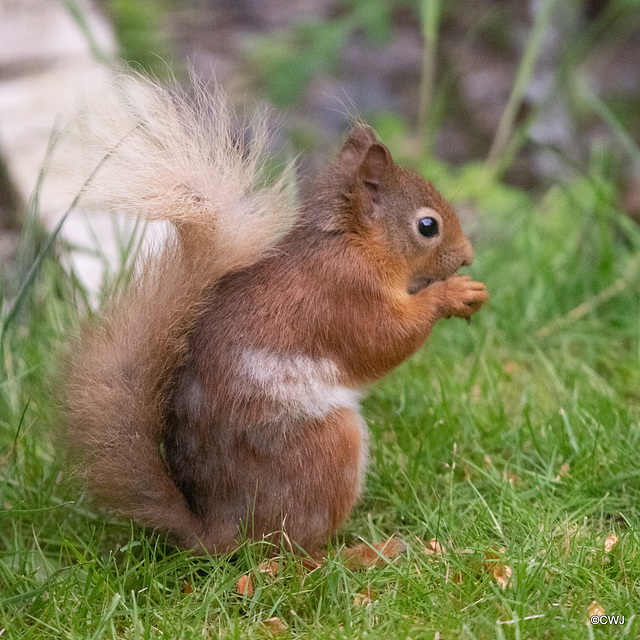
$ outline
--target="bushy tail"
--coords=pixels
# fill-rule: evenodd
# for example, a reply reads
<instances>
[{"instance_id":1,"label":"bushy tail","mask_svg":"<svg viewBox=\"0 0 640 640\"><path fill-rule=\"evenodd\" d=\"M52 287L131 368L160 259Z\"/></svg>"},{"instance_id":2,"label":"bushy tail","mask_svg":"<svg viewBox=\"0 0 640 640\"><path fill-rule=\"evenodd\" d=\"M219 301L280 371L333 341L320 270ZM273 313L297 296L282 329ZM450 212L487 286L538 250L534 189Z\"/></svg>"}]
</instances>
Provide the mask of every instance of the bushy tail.
<instances>
[{"instance_id":1,"label":"bushy tail","mask_svg":"<svg viewBox=\"0 0 640 640\"><path fill-rule=\"evenodd\" d=\"M196 546L205 534L168 473L161 454L162 429L168 388L174 373L185 357L189 332L199 314L207 288L225 273L246 266L261 257L289 228L296 215L291 165L279 181L268 185L264 168L267 134L264 118L253 122L249 144L237 135L238 129L229 103L219 92L213 95L197 86L193 98L176 89L166 90L143 78L127 76L116 79L119 100L88 134L109 156L91 186L91 198L149 221L168 221L175 231L159 254L142 260L131 288L95 323L86 324L70 358L66 394L69 445L76 453L90 493L119 512L149 526L172 532L185 545Z\"/></svg>"}]
</instances>

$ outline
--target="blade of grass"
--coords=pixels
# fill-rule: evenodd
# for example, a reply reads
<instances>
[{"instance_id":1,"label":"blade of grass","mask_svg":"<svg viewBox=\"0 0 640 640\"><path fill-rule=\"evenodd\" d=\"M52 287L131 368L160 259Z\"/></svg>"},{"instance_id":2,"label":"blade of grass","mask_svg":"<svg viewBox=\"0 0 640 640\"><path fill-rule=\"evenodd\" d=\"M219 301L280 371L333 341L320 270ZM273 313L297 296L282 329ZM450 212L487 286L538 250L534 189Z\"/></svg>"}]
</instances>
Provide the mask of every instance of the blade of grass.
<instances>
[{"instance_id":1,"label":"blade of grass","mask_svg":"<svg viewBox=\"0 0 640 640\"><path fill-rule=\"evenodd\" d=\"M39 223L40 197L43 183L55 149L63 132L55 122L51 132L47 144L44 157L36 180L36 184L28 203L22 229L21 236L16 258L17 274L21 277L26 273L34 258L33 254L41 239L42 231Z\"/></svg>"},{"instance_id":2,"label":"blade of grass","mask_svg":"<svg viewBox=\"0 0 640 640\"><path fill-rule=\"evenodd\" d=\"M477 488L474 483L469 480L468 483L474 491L481 502L485 508L490 517L497 532L501 538L504 538L504 534L502 529L495 515L489 506L484 497Z\"/></svg>"},{"instance_id":3,"label":"blade of grass","mask_svg":"<svg viewBox=\"0 0 640 640\"><path fill-rule=\"evenodd\" d=\"M608 125L612 132L631 159L637 172L640 173L640 150L631 136L624 128L614 114L604 102L592 91L584 83L581 89L581 96L594 112L597 115Z\"/></svg>"},{"instance_id":4,"label":"blade of grass","mask_svg":"<svg viewBox=\"0 0 640 640\"><path fill-rule=\"evenodd\" d=\"M640 272L640 256L639 256L629 264L625 274L620 278L594 296L579 305L570 311L565 315L556 318L536 331L536 336L540 338L546 338L559 328L562 328L578 320L621 293L628 290L635 280Z\"/></svg>"},{"instance_id":5,"label":"blade of grass","mask_svg":"<svg viewBox=\"0 0 640 640\"><path fill-rule=\"evenodd\" d=\"M503 155L507 149L514 133L515 123L519 107L532 75L551 21L551 14L558 0L547 0L539 7L533 26L526 44L523 56L517 72L515 82L506 106L501 117L499 125L486 161L486 167L490 177L495 177Z\"/></svg>"},{"instance_id":6,"label":"blade of grass","mask_svg":"<svg viewBox=\"0 0 640 640\"><path fill-rule=\"evenodd\" d=\"M441 5L440 0L422 0L420 7L420 17L424 43L422 61L422 71L420 89L419 116L419 131L421 143L421 158L425 158L429 153L432 141L431 112L434 94L439 21L441 13Z\"/></svg>"},{"instance_id":7,"label":"blade of grass","mask_svg":"<svg viewBox=\"0 0 640 640\"><path fill-rule=\"evenodd\" d=\"M47 256L70 213L74 210L85 188L97 170L97 167L91 175L90 179L85 183L61 218L38 254L19 290L15 299L4 318L0 330L0 353L1 355L7 329L17 314L19 309L35 279L42 263ZM103 163L101 162L98 167Z\"/></svg>"},{"instance_id":8,"label":"blade of grass","mask_svg":"<svg viewBox=\"0 0 640 640\"><path fill-rule=\"evenodd\" d=\"M71 212L75 209L80 199L98 172L104 164L115 152L122 143L126 136L104 155L94 168L51 233L38 254L19 290L15 299L4 318L0 327L0 357L4 348L6 332L9 326L17 314L19 309L35 279L41 266L51 249L63 226ZM38 188L42 185L40 181Z\"/></svg>"},{"instance_id":9,"label":"blade of grass","mask_svg":"<svg viewBox=\"0 0 640 640\"><path fill-rule=\"evenodd\" d=\"M102 49L94 35L87 20L84 12L76 0L62 0L63 4L81 32L87 43L95 60L103 65L109 63L109 58Z\"/></svg>"}]
</instances>

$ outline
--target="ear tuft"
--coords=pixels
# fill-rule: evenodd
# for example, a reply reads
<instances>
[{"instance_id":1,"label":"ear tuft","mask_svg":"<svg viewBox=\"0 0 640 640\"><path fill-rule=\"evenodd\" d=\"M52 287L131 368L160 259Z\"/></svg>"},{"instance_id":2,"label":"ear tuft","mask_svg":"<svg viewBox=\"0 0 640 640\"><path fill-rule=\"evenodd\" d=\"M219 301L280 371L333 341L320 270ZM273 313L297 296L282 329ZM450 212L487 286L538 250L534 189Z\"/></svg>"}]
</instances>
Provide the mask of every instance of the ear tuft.
<instances>
[{"instance_id":1,"label":"ear tuft","mask_svg":"<svg viewBox=\"0 0 640 640\"><path fill-rule=\"evenodd\" d=\"M357 162L362 158L371 145L377 142L375 135L371 127L363 123L357 123L351 131L339 154L338 159L341 162Z\"/></svg>"}]
</instances>

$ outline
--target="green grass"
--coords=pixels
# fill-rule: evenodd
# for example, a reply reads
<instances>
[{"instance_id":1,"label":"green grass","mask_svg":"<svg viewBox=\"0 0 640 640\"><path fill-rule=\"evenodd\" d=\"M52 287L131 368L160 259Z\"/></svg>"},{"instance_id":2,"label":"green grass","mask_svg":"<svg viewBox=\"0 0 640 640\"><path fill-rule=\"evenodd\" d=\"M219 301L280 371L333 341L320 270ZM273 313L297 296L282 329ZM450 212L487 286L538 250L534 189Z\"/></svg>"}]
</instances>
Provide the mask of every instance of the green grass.
<instances>
[{"instance_id":1,"label":"green grass","mask_svg":"<svg viewBox=\"0 0 640 640\"><path fill-rule=\"evenodd\" d=\"M477 211L469 230L476 244L476 261L470 272L487 284L492 298L468 326L459 320L442 321L426 347L369 392L363 408L373 433L372 458L365 497L332 546L364 541L375 542L395 533L409 545L406 555L386 567L353 573L337 558L311 573L290 556L276 578L257 574L253 597L238 595L235 582L269 552L262 544L247 545L232 558L205 559L178 552L152 533L93 511L78 493L51 438L59 419L54 401L61 338L74 324L84 299L54 258L46 260L25 305L6 330L0 391L0 627L9 638L133 638L260 637L260 621L276 615L288 624L290 637L345 638L451 638L637 637L640 627L634 616L640 607L640 456L640 299L638 295L640 230L620 213L597 160L590 172L566 185L557 185L537 199L495 183L474 194L481 167L437 171L443 192ZM609 614L625 615L625 624L603 629L585 627L588 607L596 599ZM511 584L503 590L494 577L491 563L507 564L512 570ZM436 559L422 548L435 536L447 549ZM597 295L620 279L625 286L603 303ZM369 588L375 601L369 606L353 603L358 593ZM604 542L611 533L620 539L611 552L605 553ZM572 320L571 310L588 301L583 315Z\"/></svg>"},{"instance_id":2,"label":"green grass","mask_svg":"<svg viewBox=\"0 0 640 640\"><path fill-rule=\"evenodd\" d=\"M15 278L2 277L4 291L0 361L0 638L265 638L260 622L276 615L288 625L288 637L297 638L634 638L640 635L640 390L640 229L619 211L607 149L595 149L589 168L535 196L503 186L486 166L470 165L453 170L426 158L419 167L461 211L472 210L467 229L477 251L470 273L487 284L492 298L468 325L459 319L440 322L426 347L368 392L362 408L372 430L371 462L364 499L331 545L333 549L363 540L373 543L395 534L407 542L407 554L384 567L353 572L335 555L318 570L305 569L300 559L282 551L283 566L275 578L254 571L259 561L277 551L258 543L246 544L230 558L197 558L168 546L160 536L94 510L81 495L54 439L61 420L57 404L61 348L86 308L87 294L52 255L43 260L37 274L24 259ZM594 111L610 125L633 162L639 152L609 109L591 100ZM610 614L625 616L625 624L605 628L585 626L594 599ZM518 134L509 123L495 163L507 164ZM28 224L20 255L34 257L42 240ZM252 570L255 594L238 595L237 579ZM504 590L494 577L494 566L511 568L511 581ZM447 548L441 557L424 550L434 536ZM357 604L357 596L369 589L372 604ZM620 541L605 553L605 539L614 533ZM21 306L15 307L9 298L21 290ZM110 286L116 286L123 274L109 274Z\"/></svg>"}]
</instances>

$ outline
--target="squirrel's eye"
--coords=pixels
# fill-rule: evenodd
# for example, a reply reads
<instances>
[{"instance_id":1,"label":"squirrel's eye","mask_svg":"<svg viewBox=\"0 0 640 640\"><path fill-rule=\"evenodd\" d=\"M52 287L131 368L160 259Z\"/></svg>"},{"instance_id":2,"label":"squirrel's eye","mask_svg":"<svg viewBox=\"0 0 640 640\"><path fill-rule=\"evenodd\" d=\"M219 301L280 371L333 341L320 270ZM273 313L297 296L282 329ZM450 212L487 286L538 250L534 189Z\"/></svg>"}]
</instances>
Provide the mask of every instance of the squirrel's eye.
<instances>
[{"instance_id":1,"label":"squirrel's eye","mask_svg":"<svg viewBox=\"0 0 640 640\"><path fill-rule=\"evenodd\" d=\"M434 218L430 217L426 217L418 220L418 229L421 235L430 238L435 237L438 233L438 222Z\"/></svg>"}]
</instances>

